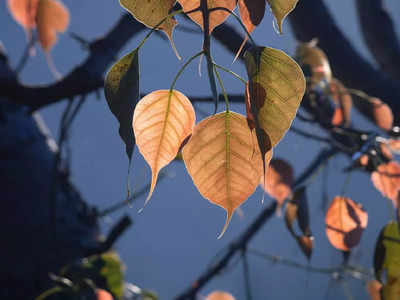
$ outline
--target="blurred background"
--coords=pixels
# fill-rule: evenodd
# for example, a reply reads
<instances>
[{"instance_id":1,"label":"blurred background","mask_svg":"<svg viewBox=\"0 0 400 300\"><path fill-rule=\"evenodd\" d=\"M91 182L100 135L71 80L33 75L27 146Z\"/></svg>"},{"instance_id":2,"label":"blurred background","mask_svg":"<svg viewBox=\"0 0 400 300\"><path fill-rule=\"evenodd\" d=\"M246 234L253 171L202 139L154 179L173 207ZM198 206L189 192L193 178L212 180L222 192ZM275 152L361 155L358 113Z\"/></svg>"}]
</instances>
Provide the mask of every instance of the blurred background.
<instances>
[{"instance_id":1,"label":"blurred background","mask_svg":"<svg viewBox=\"0 0 400 300\"><path fill-rule=\"evenodd\" d=\"M243 216L235 214L227 231L221 240L216 240L225 220L225 211L202 198L189 177L182 162L174 162L165 168L166 178L157 184L153 197L141 214L137 213L144 203L144 195L136 200L133 205L100 219L104 234L121 215L129 214L135 223L115 245L126 266L126 280L157 293L161 299L172 299L189 286L194 279L206 268L220 250L241 233L246 227L271 200L267 196L264 204L261 203L262 191L260 187L242 206ZM71 136L72 162L72 180L88 203L102 210L126 198L127 159L123 144L118 135L118 123L110 112L102 91L99 99L91 93L73 126ZM317 274L250 256L250 276L254 299L342 299L350 292L354 300L367 298L364 283L359 280L340 282L333 280L329 274ZM61 36L51 54L60 73L66 74L86 57L87 52L68 34L75 33L89 41L105 34L117 21L124 11L117 1L86 1L64 0L71 13L71 22L67 33ZM140 52L140 88L142 93L169 88L173 78L186 59L198 52L202 45L202 35L184 32L177 26L174 33L175 45L183 60L178 60L163 35L152 35ZM323 196L323 176L326 181L329 200L340 194L345 178L342 169L348 165L347 157L339 156L331 160L324 174L320 173L307 190L311 217L311 228L315 237L313 254L309 265L321 267L339 266L343 256L329 244L325 234L324 217L327 206ZM358 246L350 257L350 264L371 268L373 252L379 231L390 217L386 201L372 185L368 173L354 172L345 195L363 204L369 215L369 223ZM273 255L278 255L304 264L308 263L285 227L283 217L277 215L269 221L250 244L251 248ZM274 156L290 161L297 175L306 167L323 145L297 136L289 132L276 148ZM374 63L362 41L353 1L325 1L342 31L364 57ZM22 55L26 45L25 35L21 27L16 24L8 12L5 1L0 1L0 38L6 49L12 66L16 65ZM288 22L284 22L283 35L277 34L272 25L274 19L268 8L263 21L255 30L253 36L257 44L278 48L293 56L296 44ZM198 73L198 59L186 69L175 87L188 96L209 96L210 92L204 61L202 67L202 78ZM215 289L230 291L237 299L245 299L242 264L238 264L217 277L201 291L204 295ZM54 82L42 51L37 51L37 55L30 59L20 76L23 82L30 85L39 85ZM150 182L150 170L136 148L134 155L130 180L133 193ZM232 64L233 56L213 40L212 49L215 61L246 77L244 66L238 61ZM58 134L60 118L66 103L61 102L42 109L41 113L54 136ZM228 93L243 93L243 85L227 74L221 74ZM400 27L400 1L385 1L399 29ZM213 103L197 104L197 122L213 112ZM357 128L366 129L373 127L353 109L352 114L353 125ZM135 47L144 36L144 31L129 42L118 58ZM318 128L296 121L295 125L312 133L321 133ZM179 16L177 21L186 28L199 29ZM232 104L232 110L244 113L244 105ZM234 19L229 18L228 23L237 25Z\"/></svg>"}]
</instances>

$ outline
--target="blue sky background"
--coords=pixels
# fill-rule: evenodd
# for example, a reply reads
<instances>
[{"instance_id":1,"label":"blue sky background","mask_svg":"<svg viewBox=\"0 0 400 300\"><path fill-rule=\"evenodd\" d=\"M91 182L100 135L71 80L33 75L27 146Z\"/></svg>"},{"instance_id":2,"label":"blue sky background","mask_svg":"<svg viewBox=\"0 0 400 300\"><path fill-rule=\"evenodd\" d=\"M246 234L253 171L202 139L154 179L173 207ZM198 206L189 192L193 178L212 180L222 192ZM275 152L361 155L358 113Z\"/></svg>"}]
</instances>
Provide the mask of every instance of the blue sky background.
<instances>
[{"instance_id":1,"label":"blue sky background","mask_svg":"<svg viewBox=\"0 0 400 300\"><path fill-rule=\"evenodd\" d=\"M141 214L136 213L143 205L144 197L139 198L132 207L103 219L102 226L106 232L121 214L130 214L135 223L118 242L116 247L126 265L126 279L142 287L155 290L162 299L171 299L187 287L208 265L216 253L242 232L251 221L271 200L267 198L265 204L261 204L262 192L259 188L243 206L244 217L234 216L228 230L220 241L216 239L225 221L225 212L201 197L187 174L183 163L175 162L166 168L169 177L158 184L150 202ZM72 180L89 203L101 209L124 199L127 168L127 159L122 142L119 138L117 122L109 110L102 92L100 100L94 95L90 95L72 129L71 141L72 155ZM315 274L262 260L256 257L250 257L251 281L254 299L344 299L343 284L332 280L328 275ZM168 43L156 36L147 41L140 54L141 82L141 92L163 89L168 89L174 76L186 59L198 52L202 44L201 37L182 32L177 28L174 35L176 47L184 60L178 62ZM386 202L373 187L365 173L357 173L352 176L346 195L362 203L369 213L369 224L358 247L352 252L351 263L371 267L373 251L378 232L390 217ZM114 25L123 12L117 1L64 0L65 5L70 9L71 17L69 31L91 40L104 34ZM338 265L341 261L341 254L329 245L324 230L324 211L322 206L321 179L320 175L308 189L311 218L311 228L315 236L315 248L310 265L325 267ZM276 216L259 233L249 246L270 254L282 256L306 264L307 262L286 229L283 218ZM274 157L282 157L292 163L298 175L322 146L315 141L306 141L289 132L276 149ZM12 19L7 10L5 0L0 1L0 39L7 50L12 66L16 65L26 45L24 32ZM365 57L373 61L362 41L355 13L353 1L325 1L345 34ZM283 35L277 35L272 26L272 14L267 10L264 20L254 33L254 38L258 44L282 49L289 54L293 54L296 44L286 21ZM61 36L51 54L60 72L66 74L84 59L87 54L75 41L66 34ZM201 293L205 295L213 289L222 289L230 292L239 300L245 299L242 269L240 263L237 267L217 277ZM206 96L210 94L207 76L199 77L197 60L184 73L175 87L188 96ZM50 83L54 80L48 69L42 52L38 51L37 56L31 59L21 75L23 83L34 85ZM340 193L345 177L340 171L347 165L346 157L337 157L329 163L328 190L330 200ZM131 180L131 184L134 189L140 188L150 180L150 172L139 152L135 150ZM245 68L239 61L231 66L233 56L221 48L217 43L213 43L213 54L216 61L245 77ZM66 104L62 102L43 109L42 113L50 129L56 136L61 113ZM224 86L231 93L242 93L244 88L242 83L223 73ZM365 288L361 282L352 280L347 283L355 300L366 298ZM365 129L371 126L353 110L353 122L356 127ZM119 55L119 57L135 47L143 37L143 33L134 38ZM392 0L386 0L395 17L399 17L400 2ZM295 121L296 126L304 128L309 132L320 133L318 129ZM198 106L207 113L213 112L213 103ZM232 110L244 113L244 105L232 105ZM197 121L205 117L198 113ZM203 75L207 71L203 64ZM183 19L178 17L179 22L184 23ZM400 18L396 19L398 29Z\"/></svg>"}]
</instances>

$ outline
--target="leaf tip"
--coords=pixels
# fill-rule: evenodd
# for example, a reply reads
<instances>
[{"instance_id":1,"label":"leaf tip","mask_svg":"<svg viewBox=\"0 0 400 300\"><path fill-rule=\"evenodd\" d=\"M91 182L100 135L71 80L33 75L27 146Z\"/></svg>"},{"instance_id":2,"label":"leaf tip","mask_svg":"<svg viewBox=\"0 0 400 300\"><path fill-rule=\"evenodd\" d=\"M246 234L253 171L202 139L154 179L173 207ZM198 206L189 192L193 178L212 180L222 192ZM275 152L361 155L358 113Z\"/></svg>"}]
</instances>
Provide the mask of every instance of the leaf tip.
<instances>
[{"instance_id":1,"label":"leaf tip","mask_svg":"<svg viewBox=\"0 0 400 300\"><path fill-rule=\"evenodd\" d=\"M221 239L224 234L225 233L227 229L233 214L233 210L226 210L226 219L225 224L221 232L217 238L217 239Z\"/></svg>"}]
</instances>

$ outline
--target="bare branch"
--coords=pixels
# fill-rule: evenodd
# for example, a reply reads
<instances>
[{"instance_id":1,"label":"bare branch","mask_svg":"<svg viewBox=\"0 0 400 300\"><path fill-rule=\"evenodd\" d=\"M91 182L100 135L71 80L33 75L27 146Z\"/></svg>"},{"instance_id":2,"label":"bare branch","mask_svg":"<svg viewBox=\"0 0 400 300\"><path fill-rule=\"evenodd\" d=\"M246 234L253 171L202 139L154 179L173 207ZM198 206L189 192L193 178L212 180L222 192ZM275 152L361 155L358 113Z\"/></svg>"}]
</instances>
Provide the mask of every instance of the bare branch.
<instances>
[{"instance_id":1,"label":"bare branch","mask_svg":"<svg viewBox=\"0 0 400 300\"><path fill-rule=\"evenodd\" d=\"M143 30L144 26L125 13L120 19L113 29L103 37L92 42L89 47L90 54L83 63L75 68L61 80L46 86L34 87L25 85L16 80L10 81L0 80L0 96L8 99L14 102L29 106L35 109L57 102L61 100L71 98L75 96L92 92L99 88L103 87L103 75L111 63L116 60L116 55L131 37Z\"/></svg>"},{"instance_id":2,"label":"bare branch","mask_svg":"<svg viewBox=\"0 0 400 300\"><path fill-rule=\"evenodd\" d=\"M393 22L390 16L383 6L383 0L356 0L359 21L361 26L363 36L366 44L380 66L381 70L394 79L400 80L400 44L397 38Z\"/></svg>"}]
</instances>

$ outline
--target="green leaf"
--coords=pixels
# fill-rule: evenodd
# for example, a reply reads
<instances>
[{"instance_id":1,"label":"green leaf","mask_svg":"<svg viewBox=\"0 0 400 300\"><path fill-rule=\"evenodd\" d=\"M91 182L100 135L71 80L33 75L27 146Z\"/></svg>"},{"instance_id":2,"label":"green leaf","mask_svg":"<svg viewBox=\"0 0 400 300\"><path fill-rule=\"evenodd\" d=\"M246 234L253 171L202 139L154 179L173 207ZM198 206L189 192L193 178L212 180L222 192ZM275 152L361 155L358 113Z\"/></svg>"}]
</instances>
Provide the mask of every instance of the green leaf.
<instances>
[{"instance_id":1,"label":"green leaf","mask_svg":"<svg viewBox=\"0 0 400 300\"><path fill-rule=\"evenodd\" d=\"M255 119L256 125L263 129L270 138L272 148L282 139L296 115L299 106L305 91L305 79L302 70L295 61L283 52L279 50L267 47L258 47L245 53L245 62L249 79L250 111Z\"/></svg>"},{"instance_id":2,"label":"green leaf","mask_svg":"<svg viewBox=\"0 0 400 300\"><path fill-rule=\"evenodd\" d=\"M276 19L277 23L280 33L282 33L282 25L283 21L288 14L294 9L298 1L299 0L267 0ZM302 1L306 1L308 0L304 0Z\"/></svg>"},{"instance_id":3,"label":"green leaf","mask_svg":"<svg viewBox=\"0 0 400 300\"><path fill-rule=\"evenodd\" d=\"M100 255L94 255L87 258L83 259L81 263L68 266L62 271L62 276L66 277L73 281L74 283L82 281L82 279L88 279L92 280L96 287L109 291L118 299L122 297L123 291L123 266L117 254L113 252L107 252Z\"/></svg>"},{"instance_id":4,"label":"green leaf","mask_svg":"<svg viewBox=\"0 0 400 300\"><path fill-rule=\"evenodd\" d=\"M126 150L129 160L131 160L135 144L135 139L132 125L133 113L136 105L139 99L139 73L138 52L136 49L125 56L116 63L113 66L106 75L105 84L105 96L110 109L120 123L119 133L126 146Z\"/></svg>"},{"instance_id":5,"label":"green leaf","mask_svg":"<svg viewBox=\"0 0 400 300\"><path fill-rule=\"evenodd\" d=\"M176 1L174 0L120 0L121 6L127 10L137 20L142 23L146 26L150 28L154 28L158 25L157 29L159 29L166 33L171 43L172 48L179 59L180 59L179 55L176 50L172 37L174 28L177 24L177 21L172 17L168 17L168 16ZM161 21L163 24L159 25ZM165 19L163 23L162 21Z\"/></svg>"},{"instance_id":6,"label":"green leaf","mask_svg":"<svg viewBox=\"0 0 400 300\"><path fill-rule=\"evenodd\" d=\"M283 52L279 50L267 47L256 47L246 51L244 57L249 80L246 90L246 99L248 107L248 119L253 121L255 128L259 146L262 156L265 175L265 153L277 144L282 139L296 115L299 106L305 91L306 82L302 70L295 61Z\"/></svg>"}]
</instances>

